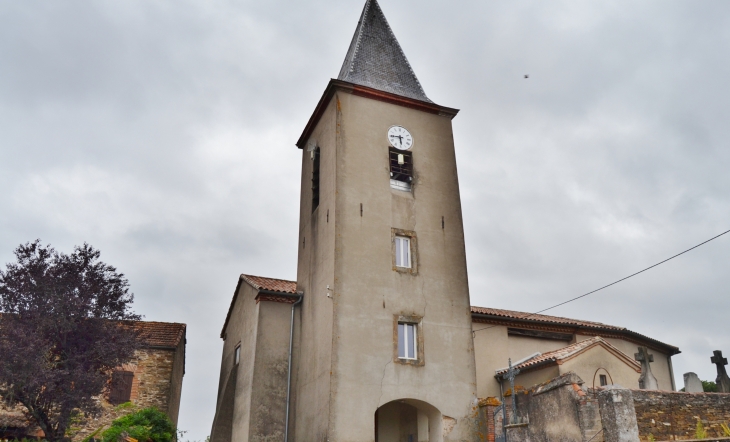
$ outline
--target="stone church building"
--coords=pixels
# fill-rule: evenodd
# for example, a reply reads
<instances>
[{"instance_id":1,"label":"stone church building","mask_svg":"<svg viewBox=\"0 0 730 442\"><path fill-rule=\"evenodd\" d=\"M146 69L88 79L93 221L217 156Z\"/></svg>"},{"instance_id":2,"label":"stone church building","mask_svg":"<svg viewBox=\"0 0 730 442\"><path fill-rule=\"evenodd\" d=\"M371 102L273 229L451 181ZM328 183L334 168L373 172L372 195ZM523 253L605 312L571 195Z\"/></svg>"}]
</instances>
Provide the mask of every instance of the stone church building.
<instances>
[{"instance_id":1,"label":"stone church building","mask_svg":"<svg viewBox=\"0 0 730 442\"><path fill-rule=\"evenodd\" d=\"M221 334L224 342L216 411L211 434L212 442L276 441L401 442L478 441L480 399L491 398L501 401L509 387L501 377L510 359L522 369L516 383L527 386L548 380L570 369L594 385L619 384L636 388L641 374L648 369L658 389L675 390L670 359L679 349L621 327L557 317L478 307L470 305L462 216L452 123L459 110L435 104L427 97L388 24L376 0L367 0L338 78L329 83L296 144L301 149L302 166L297 281L288 281L241 274ZM645 371L635 357L638 347L646 348L651 356Z\"/></svg>"}]
</instances>

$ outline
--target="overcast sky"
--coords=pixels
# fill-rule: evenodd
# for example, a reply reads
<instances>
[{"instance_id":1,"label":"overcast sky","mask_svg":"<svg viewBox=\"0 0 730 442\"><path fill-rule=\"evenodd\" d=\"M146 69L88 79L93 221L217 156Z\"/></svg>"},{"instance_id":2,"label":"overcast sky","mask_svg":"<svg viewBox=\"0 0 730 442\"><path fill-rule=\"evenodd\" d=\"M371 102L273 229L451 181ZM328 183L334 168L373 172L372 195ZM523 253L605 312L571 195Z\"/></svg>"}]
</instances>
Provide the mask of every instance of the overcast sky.
<instances>
[{"instance_id":1,"label":"overcast sky","mask_svg":"<svg viewBox=\"0 0 730 442\"><path fill-rule=\"evenodd\" d=\"M39 238L66 252L85 241L102 250L102 259L127 274L136 297L135 309L147 319L188 323L187 371L183 386L180 426L192 441L208 436L214 412L222 344L219 334L239 273L291 279L295 278L301 152L294 145L330 78L338 73L365 0L259 1L73 1L0 0L0 264L13 261L12 250L20 243ZM381 0L381 6L428 96L439 104L462 109L454 121L472 300L473 304L533 312L605 285L730 229L730 108L730 3L719 1L485 1ZM709 360L713 349L729 350L730 234L662 266L592 296L554 310L552 314L621 325L679 347L683 353L673 358L678 387L687 370L714 381L715 371Z\"/></svg>"}]
</instances>

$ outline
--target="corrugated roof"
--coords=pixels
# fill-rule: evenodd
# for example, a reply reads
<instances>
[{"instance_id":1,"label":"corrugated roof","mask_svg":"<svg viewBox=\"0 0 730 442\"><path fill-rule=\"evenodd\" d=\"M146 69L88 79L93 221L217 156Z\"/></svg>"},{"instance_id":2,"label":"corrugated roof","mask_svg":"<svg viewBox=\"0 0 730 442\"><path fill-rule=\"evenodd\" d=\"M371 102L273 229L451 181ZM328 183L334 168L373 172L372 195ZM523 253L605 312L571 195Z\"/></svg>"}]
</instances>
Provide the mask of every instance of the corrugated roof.
<instances>
[{"instance_id":1,"label":"corrugated roof","mask_svg":"<svg viewBox=\"0 0 730 442\"><path fill-rule=\"evenodd\" d=\"M377 0L367 0L362 13L338 78L340 80L388 92L422 101L431 102L425 94L402 49L392 31L379 5Z\"/></svg>"},{"instance_id":2,"label":"corrugated roof","mask_svg":"<svg viewBox=\"0 0 730 442\"><path fill-rule=\"evenodd\" d=\"M243 279L255 288L259 290L266 290L284 293L296 294L297 283L295 281L291 281L264 277L242 274L241 277Z\"/></svg>"},{"instance_id":3,"label":"corrugated roof","mask_svg":"<svg viewBox=\"0 0 730 442\"><path fill-rule=\"evenodd\" d=\"M575 343L560 349L545 353L522 363L515 365L514 368L524 370L543 365L547 365L558 364L579 354L588 349L597 345L603 346L636 370L640 372L640 364L630 358L614 346L599 336ZM507 372L506 368L498 371L496 374L498 376Z\"/></svg>"}]
</instances>

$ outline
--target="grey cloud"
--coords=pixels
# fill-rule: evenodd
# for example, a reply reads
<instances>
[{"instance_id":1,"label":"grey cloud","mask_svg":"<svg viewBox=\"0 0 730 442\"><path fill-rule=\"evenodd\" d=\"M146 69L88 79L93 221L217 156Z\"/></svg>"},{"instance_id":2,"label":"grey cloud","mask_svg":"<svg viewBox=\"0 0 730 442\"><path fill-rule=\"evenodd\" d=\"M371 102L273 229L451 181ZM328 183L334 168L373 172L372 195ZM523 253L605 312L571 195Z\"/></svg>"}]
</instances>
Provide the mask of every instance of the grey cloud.
<instances>
[{"instance_id":1,"label":"grey cloud","mask_svg":"<svg viewBox=\"0 0 730 442\"><path fill-rule=\"evenodd\" d=\"M65 251L85 240L102 250L103 258L127 274L136 295L136 309L150 319L189 323L188 358L180 422L191 440L201 440L209 433L216 395L220 342L218 335L239 273L295 278L301 152L293 146L328 81L339 70L362 7L362 1L266 2L43 2L0 2L0 262L8 262L16 244L40 237ZM652 264L729 228L728 70L730 6L721 1L575 2L504 1L444 3L381 0L381 6L428 96L438 103L463 109L454 122L465 225L472 304L535 311L589 291ZM622 325L680 347L684 352L674 359L678 383L684 371L695 371L704 379L715 379L709 357L715 348L730 352L730 339L722 327L730 307L727 261L730 238L722 238L656 269L550 313Z\"/></svg>"}]
</instances>

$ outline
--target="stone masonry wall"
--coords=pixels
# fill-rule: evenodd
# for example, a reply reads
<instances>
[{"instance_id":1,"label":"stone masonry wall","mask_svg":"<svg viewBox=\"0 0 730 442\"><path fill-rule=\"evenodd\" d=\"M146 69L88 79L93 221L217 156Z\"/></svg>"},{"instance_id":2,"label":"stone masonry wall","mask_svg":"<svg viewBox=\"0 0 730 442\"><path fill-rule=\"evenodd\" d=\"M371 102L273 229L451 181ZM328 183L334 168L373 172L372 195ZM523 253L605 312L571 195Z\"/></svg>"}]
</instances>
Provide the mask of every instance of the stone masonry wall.
<instances>
[{"instance_id":1,"label":"stone masonry wall","mask_svg":"<svg viewBox=\"0 0 730 442\"><path fill-rule=\"evenodd\" d=\"M694 439L698 418L702 421L705 429L710 437L723 437L723 432L720 424L730 424L730 394L712 393L693 393L639 390L632 390L640 438L643 442L650 440L650 434L658 441L681 440L689 440Z\"/></svg>"},{"instance_id":2,"label":"stone masonry wall","mask_svg":"<svg viewBox=\"0 0 730 442\"><path fill-rule=\"evenodd\" d=\"M134 360L127 364L123 368L134 373L131 396L132 407L115 407L102 398L101 402L104 412L97 418L88 420L85 424L74 429L72 436L73 441L79 441L98 430L109 426L113 420L142 408L153 406L168 414L173 422L177 421L176 410L169 409L172 386L173 365L176 351L161 349L144 349L138 351ZM175 415L171 416L169 411L175 411Z\"/></svg>"}]
</instances>

